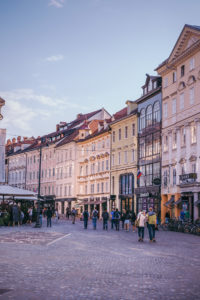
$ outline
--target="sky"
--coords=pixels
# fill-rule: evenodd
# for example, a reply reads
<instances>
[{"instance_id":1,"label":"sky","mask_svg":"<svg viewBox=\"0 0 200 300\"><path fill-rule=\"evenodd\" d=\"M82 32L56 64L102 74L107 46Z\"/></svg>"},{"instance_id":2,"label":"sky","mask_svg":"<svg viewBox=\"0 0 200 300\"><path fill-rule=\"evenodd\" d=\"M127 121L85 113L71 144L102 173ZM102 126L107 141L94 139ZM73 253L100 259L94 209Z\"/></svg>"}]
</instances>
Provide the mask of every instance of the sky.
<instances>
[{"instance_id":1,"label":"sky","mask_svg":"<svg viewBox=\"0 0 200 300\"><path fill-rule=\"evenodd\" d=\"M44 0L0 0L0 96L7 102L2 111L4 118L0 123L0 128L7 128L7 139L19 136L37 137L55 131L56 125L61 121L69 122L76 118L77 113L87 113L104 107L111 115L126 106L126 100L137 100L142 94L141 86L145 83L146 73L156 75L155 68L169 56L185 24L200 25L200 0L170 0L166 1L154 0Z\"/></svg>"}]
</instances>

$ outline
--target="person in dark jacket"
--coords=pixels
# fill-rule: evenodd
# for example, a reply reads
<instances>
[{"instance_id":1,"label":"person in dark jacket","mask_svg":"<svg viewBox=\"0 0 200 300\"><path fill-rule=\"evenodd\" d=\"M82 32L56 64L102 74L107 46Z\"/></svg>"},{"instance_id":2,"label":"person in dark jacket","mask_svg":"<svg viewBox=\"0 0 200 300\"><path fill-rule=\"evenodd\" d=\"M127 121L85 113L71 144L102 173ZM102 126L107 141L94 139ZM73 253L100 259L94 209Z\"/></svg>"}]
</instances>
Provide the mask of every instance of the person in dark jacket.
<instances>
[{"instance_id":1,"label":"person in dark jacket","mask_svg":"<svg viewBox=\"0 0 200 300\"><path fill-rule=\"evenodd\" d=\"M46 213L47 219L47 227L49 227L50 226L51 228L51 221L52 215L52 211L49 206Z\"/></svg>"},{"instance_id":2,"label":"person in dark jacket","mask_svg":"<svg viewBox=\"0 0 200 300\"><path fill-rule=\"evenodd\" d=\"M71 212L72 218L72 224L75 224L76 215L76 211L74 207Z\"/></svg>"},{"instance_id":3,"label":"person in dark jacket","mask_svg":"<svg viewBox=\"0 0 200 300\"><path fill-rule=\"evenodd\" d=\"M123 230L124 228L125 214L125 210L123 209L121 214L122 228Z\"/></svg>"},{"instance_id":4,"label":"person in dark jacket","mask_svg":"<svg viewBox=\"0 0 200 300\"><path fill-rule=\"evenodd\" d=\"M86 208L83 213L84 228L85 229L87 229L88 223L89 214L87 210Z\"/></svg>"},{"instance_id":5,"label":"person in dark jacket","mask_svg":"<svg viewBox=\"0 0 200 300\"><path fill-rule=\"evenodd\" d=\"M120 213L116 207L115 216L115 226L117 231L119 231L120 216Z\"/></svg>"},{"instance_id":6,"label":"person in dark jacket","mask_svg":"<svg viewBox=\"0 0 200 300\"><path fill-rule=\"evenodd\" d=\"M108 230L108 225L109 215L106 209L105 209L103 213L102 212L103 224L103 230Z\"/></svg>"},{"instance_id":7,"label":"person in dark jacket","mask_svg":"<svg viewBox=\"0 0 200 300\"><path fill-rule=\"evenodd\" d=\"M135 225L136 219L136 215L134 211L132 211L131 216L131 222L133 230L134 233L135 231Z\"/></svg>"}]
</instances>

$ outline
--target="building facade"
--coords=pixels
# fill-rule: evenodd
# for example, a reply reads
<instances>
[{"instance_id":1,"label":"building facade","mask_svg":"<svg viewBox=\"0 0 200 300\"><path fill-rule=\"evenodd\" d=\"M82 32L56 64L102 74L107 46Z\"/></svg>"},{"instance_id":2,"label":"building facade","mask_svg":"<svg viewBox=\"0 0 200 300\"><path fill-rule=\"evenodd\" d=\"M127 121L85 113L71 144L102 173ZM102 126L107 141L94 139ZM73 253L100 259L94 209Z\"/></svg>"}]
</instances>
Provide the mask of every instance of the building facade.
<instances>
[{"instance_id":1,"label":"building facade","mask_svg":"<svg viewBox=\"0 0 200 300\"><path fill-rule=\"evenodd\" d=\"M135 192L137 172L137 104L131 101L126 101L127 107L113 115L111 125L110 123L111 135L111 180L110 187L111 191L110 200L110 209L117 208L121 211L125 209L132 211L136 211Z\"/></svg>"},{"instance_id":2,"label":"building facade","mask_svg":"<svg viewBox=\"0 0 200 300\"><path fill-rule=\"evenodd\" d=\"M138 161L137 163L138 167L137 186L136 190L137 200L137 212L140 210L144 210L148 211L149 207L153 207L159 217L161 208L160 206L161 180L161 112L162 104L161 81L161 77L157 76L151 76L147 75L146 81L143 87L143 96L137 100L138 108Z\"/></svg>"},{"instance_id":3,"label":"building facade","mask_svg":"<svg viewBox=\"0 0 200 300\"><path fill-rule=\"evenodd\" d=\"M162 134L162 146L163 150L162 159L162 176L163 180L162 191L162 219L164 220L166 211L169 210L172 217L178 217L182 209L189 212L190 218L194 220L200 217L200 137L200 63L200 26L195 26L185 25L169 57L156 69L159 75L162 76L163 111Z\"/></svg>"},{"instance_id":4,"label":"building facade","mask_svg":"<svg viewBox=\"0 0 200 300\"><path fill-rule=\"evenodd\" d=\"M0 127L0 183L5 183L5 147L6 133L6 129L1 129ZM1 97L0 100L0 122L3 118L3 114L2 116L1 111L2 108L5 104L5 99L4 101Z\"/></svg>"}]
</instances>

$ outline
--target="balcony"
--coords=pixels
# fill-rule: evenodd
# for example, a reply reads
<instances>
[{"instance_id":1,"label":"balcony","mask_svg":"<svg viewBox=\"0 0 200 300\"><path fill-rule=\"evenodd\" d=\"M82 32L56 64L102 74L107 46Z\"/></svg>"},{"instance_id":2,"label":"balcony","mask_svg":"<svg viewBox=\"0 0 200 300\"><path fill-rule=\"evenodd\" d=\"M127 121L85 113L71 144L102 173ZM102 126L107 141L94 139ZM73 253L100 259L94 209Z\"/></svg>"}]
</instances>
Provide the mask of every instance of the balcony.
<instances>
[{"instance_id":1,"label":"balcony","mask_svg":"<svg viewBox=\"0 0 200 300\"><path fill-rule=\"evenodd\" d=\"M179 175L180 186L192 184L196 183L197 175L197 173L188 173L190 174L185 174Z\"/></svg>"}]
</instances>

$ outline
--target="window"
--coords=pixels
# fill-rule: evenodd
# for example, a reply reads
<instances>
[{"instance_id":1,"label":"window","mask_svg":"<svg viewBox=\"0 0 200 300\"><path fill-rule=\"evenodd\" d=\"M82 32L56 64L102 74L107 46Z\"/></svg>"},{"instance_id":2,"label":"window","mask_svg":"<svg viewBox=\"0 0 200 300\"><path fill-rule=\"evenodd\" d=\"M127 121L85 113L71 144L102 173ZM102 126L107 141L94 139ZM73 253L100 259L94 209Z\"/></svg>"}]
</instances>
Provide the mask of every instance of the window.
<instances>
[{"instance_id":1,"label":"window","mask_svg":"<svg viewBox=\"0 0 200 300\"><path fill-rule=\"evenodd\" d=\"M183 77L185 73L185 66L183 64L181 67L181 77Z\"/></svg>"},{"instance_id":2,"label":"window","mask_svg":"<svg viewBox=\"0 0 200 300\"><path fill-rule=\"evenodd\" d=\"M119 140L121 140L121 129L120 128L118 133L119 135Z\"/></svg>"},{"instance_id":3,"label":"window","mask_svg":"<svg viewBox=\"0 0 200 300\"><path fill-rule=\"evenodd\" d=\"M176 99L174 99L176 98L172 99L172 114L176 114Z\"/></svg>"},{"instance_id":4,"label":"window","mask_svg":"<svg viewBox=\"0 0 200 300\"><path fill-rule=\"evenodd\" d=\"M142 131L145 127L145 109L142 109L140 113L140 131Z\"/></svg>"},{"instance_id":5,"label":"window","mask_svg":"<svg viewBox=\"0 0 200 300\"><path fill-rule=\"evenodd\" d=\"M153 110L153 123L161 122L160 121L160 105L159 101L157 101L154 103Z\"/></svg>"},{"instance_id":6,"label":"window","mask_svg":"<svg viewBox=\"0 0 200 300\"><path fill-rule=\"evenodd\" d=\"M152 125L152 107L150 104L147 108L146 113L146 125L147 127Z\"/></svg>"},{"instance_id":7,"label":"window","mask_svg":"<svg viewBox=\"0 0 200 300\"><path fill-rule=\"evenodd\" d=\"M167 118L168 114L168 108L167 103L164 103L163 108L164 119L165 118Z\"/></svg>"},{"instance_id":8,"label":"window","mask_svg":"<svg viewBox=\"0 0 200 300\"><path fill-rule=\"evenodd\" d=\"M106 170L109 170L109 160L106 160Z\"/></svg>"},{"instance_id":9,"label":"window","mask_svg":"<svg viewBox=\"0 0 200 300\"><path fill-rule=\"evenodd\" d=\"M98 161L98 166L97 164L98 172L100 172L100 161Z\"/></svg>"},{"instance_id":10,"label":"window","mask_svg":"<svg viewBox=\"0 0 200 300\"><path fill-rule=\"evenodd\" d=\"M119 152L118 155L118 164L121 164L121 152Z\"/></svg>"},{"instance_id":11,"label":"window","mask_svg":"<svg viewBox=\"0 0 200 300\"><path fill-rule=\"evenodd\" d=\"M184 93L183 93L181 94L180 95L180 110L184 109Z\"/></svg>"},{"instance_id":12,"label":"window","mask_svg":"<svg viewBox=\"0 0 200 300\"><path fill-rule=\"evenodd\" d=\"M91 184L91 194L95 193L94 192L94 184Z\"/></svg>"},{"instance_id":13,"label":"window","mask_svg":"<svg viewBox=\"0 0 200 300\"><path fill-rule=\"evenodd\" d=\"M86 175L88 175L88 165L86 165Z\"/></svg>"},{"instance_id":14,"label":"window","mask_svg":"<svg viewBox=\"0 0 200 300\"><path fill-rule=\"evenodd\" d=\"M186 129L184 126L181 130L181 146L185 146L186 142Z\"/></svg>"},{"instance_id":15,"label":"window","mask_svg":"<svg viewBox=\"0 0 200 300\"><path fill-rule=\"evenodd\" d=\"M95 145L96 144L92 143L92 151L95 151Z\"/></svg>"},{"instance_id":16,"label":"window","mask_svg":"<svg viewBox=\"0 0 200 300\"><path fill-rule=\"evenodd\" d=\"M164 80L164 87L165 89L168 85L168 77L165 77Z\"/></svg>"},{"instance_id":17,"label":"window","mask_svg":"<svg viewBox=\"0 0 200 300\"><path fill-rule=\"evenodd\" d=\"M80 166L80 176L84 175L83 174L83 166Z\"/></svg>"},{"instance_id":18,"label":"window","mask_svg":"<svg viewBox=\"0 0 200 300\"><path fill-rule=\"evenodd\" d=\"M51 169L49 169L49 179L51 176Z\"/></svg>"},{"instance_id":19,"label":"window","mask_svg":"<svg viewBox=\"0 0 200 300\"><path fill-rule=\"evenodd\" d=\"M110 192L109 191L108 185L109 186L107 181L106 183L106 192Z\"/></svg>"},{"instance_id":20,"label":"window","mask_svg":"<svg viewBox=\"0 0 200 300\"><path fill-rule=\"evenodd\" d=\"M102 161L102 171L104 171L104 161Z\"/></svg>"},{"instance_id":21,"label":"window","mask_svg":"<svg viewBox=\"0 0 200 300\"><path fill-rule=\"evenodd\" d=\"M135 124L132 124L132 136L135 136Z\"/></svg>"},{"instance_id":22,"label":"window","mask_svg":"<svg viewBox=\"0 0 200 300\"><path fill-rule=\"evenodd\" d=\"M140 158L146 157L145 156L145 142L144 138L141 138L139 144L140 142L139 147L139 154Z\"/></svg>"},{"instance_id":23,"label":"window","mask_svg":"<svg viewBox=\"0 0 200 300\"><path fill-rule=\"evenodd\" d=\"M104 183L102 181L101 186L101 192L104 193Z\"/></svg>"},{"instance_id":24,"label":"window","mask_svg":"<svg viewBox=\"0 0 200 300\"><path fill-rule=\"evenodd\" d=\"M186 167L185 162L183 165L182 163L181 170L182 175L186 174Z\"/></svg>"},{"instance_id":25,"label":"window","mask_svg":"<svg viewBox=\"0 0 200 300\"><path fill-rule=\"evenodd\" d=\"M97 193L101 192L100 191L100 185L101 184L97 183Z\"/></svg>"},{"instance_id":26,"label":"window","mask_svg":"<svg viewBox=\"0 0 200 300\"><path fill-rule=\"evenodd\" d=\"M175 83L177 79L177 75L175 70L173 73L173 83Z\"/></svg>"},{"instance_id":27,"label":"window","mask_svg":"<svg viewBox=\"0 0 200 300\"><path fill-rule=\"evenodd\" d=\"M195 62L194 57L190 59L190 70L193 70L195 66Z\"/></svg>"},{"instance_id":28,"label":"window","mask_svg":"<svg viewBox=\"0 0 200 300\"><path fill-rule=\"evenodd\" d=\"M128 138L128 126L125 126L125 138Z\"/></svg>"},{"instance_id":29,"label":"window","mask_svg":"<svg viewBox=\"0 0 200 300\"><path fill-rule=\"evenodd\" d=\"M192 166L192 173L196 173L196 163L193 163Z\"/></svg>"},{"instance_id":30,"label":"window","mask_svg":"<svg viewBox=\"0 0 200 300\"><path fill-rule=\"evenodd\" d=\"M85 185L85 194L87 194L87 185Z\"/></svg>"},{"instance_id":31,"label":"window","mask_svg":"<svg viewBox=\"0 0 200 300\"><path fill-rule=\"evenodd\" d=\"M115 141L115 131L113 131L112 138L114 144Z\"/></svg>"},{"instance_id":32,"label":"window","mask_svg":"<svg viewBox=\"0 0 200 300\"><path fill-rule=\"evenodd\" d=\"M177 133L175 132L173 132L173 141L172 148L175 149L177 148Z\"/></svg>"},{"instance_id":33,"label":"window","mask_svg":"<svg viewBox=\"0 0 200 300\"><path fill-rule=\"evenodd\" d=\"M135 151L136 150L132 149L132 162L136 161L135 160Z\"/></svg>"},{"instance_id":34,"label":"window","mask_svg":"<svg viewBox=\"0 0 200 300\"><path fill-rule=\"evenodd\" d=\"M116 155L112 154L112 166L114 166L115 162L115 156Z\"/></svg>"},{"instance_id":35,"label":"window","mask_svg":"<svg viewBox=\"0 0 200 300\"><path fill-rule=\"evenodd\" d=\"M155 137L153 140L153 155L159 154L160 152L160 138L159 137Z\"/></svg>"},{"instance_id":36,"label":"window","mask_svg":"<svg viewBox=\"0 0 200 300\"><path fill-rule=\"evenodd\" d=\"M55 176L55 168L53 168L53 176Z\"/></svg>"},{"instance_id":37,"label":"window","mask_svg":"<svg viewBox=\"0 0 200 300\"><path fill-rule=\"evenodd\" d=\"M128 162L128 152L126 150L124 153L124 163L127 164Z\"/></svg>"},{"instance_id":38,"label":"window","mask_svg":"<svg viewBox=\"0 0 200 300\"><path fill-rule=\"evenodd\" d=\"M119 194L124 195L133 194L134 188L134 176L131 172L130 174L126 174L120 175L119 184Z\"/></svg>"},{"instance_id":39,"label":"window","mask_svg":"<svg viewBox=\"0 0 200 300\"><path fill-rule=\"evenodd\" d=\"M191 128L191 143L196 143L197 139L196 132L196 125L192 125Z\"/></svg>"},{"instance_id":40,"label":"window","mask_svg":"<svg viewBox=\"0 0 200 300\"><path fill-rule=\"evenodd\" d=\"M191 105L194 104L194 87L190 88L189 92L190 96L190 103Z\"/></svg>"},{"instance_id":41,"label":"window","mask_svg":"<svg viewBox=\"0 0 200 300\"><path fill-rule=\"evenodd\" d=\"M114 194L115 184L115 178L116 177L112 176L112 194Z\"/></svg>"},{"instance_id":42,"label":"window","mask_svg":"<svg viewBox=\"0 0 200 300\"><path fill-rule=\"evenodd\" d=\"M152 136L150 135L146 137L146 142L145 140L146 144L145 142L146 146L146 156L152 156Z\"/></svg>"},{"instance_id":43,"label":"window","mask_svg":"<svg viewBox=\"0 0 200 300\"><path fill-rule=\"evenodd\" d=\"M167 134L164 138L164 151L168 151L168 137Z\"/></svg>"},{"instance_id":44,"label":"window","mask_svg":"<svg viewBox=\"0 0 200 300\"><path fill-rule=\"evenodd\" d=\"M164 183L164 186L167 187L168 183L168 179L167 170L165 170L163 174L164 179L163 177L164 181L163 179Z\"/></svg>"}]
</instances>

